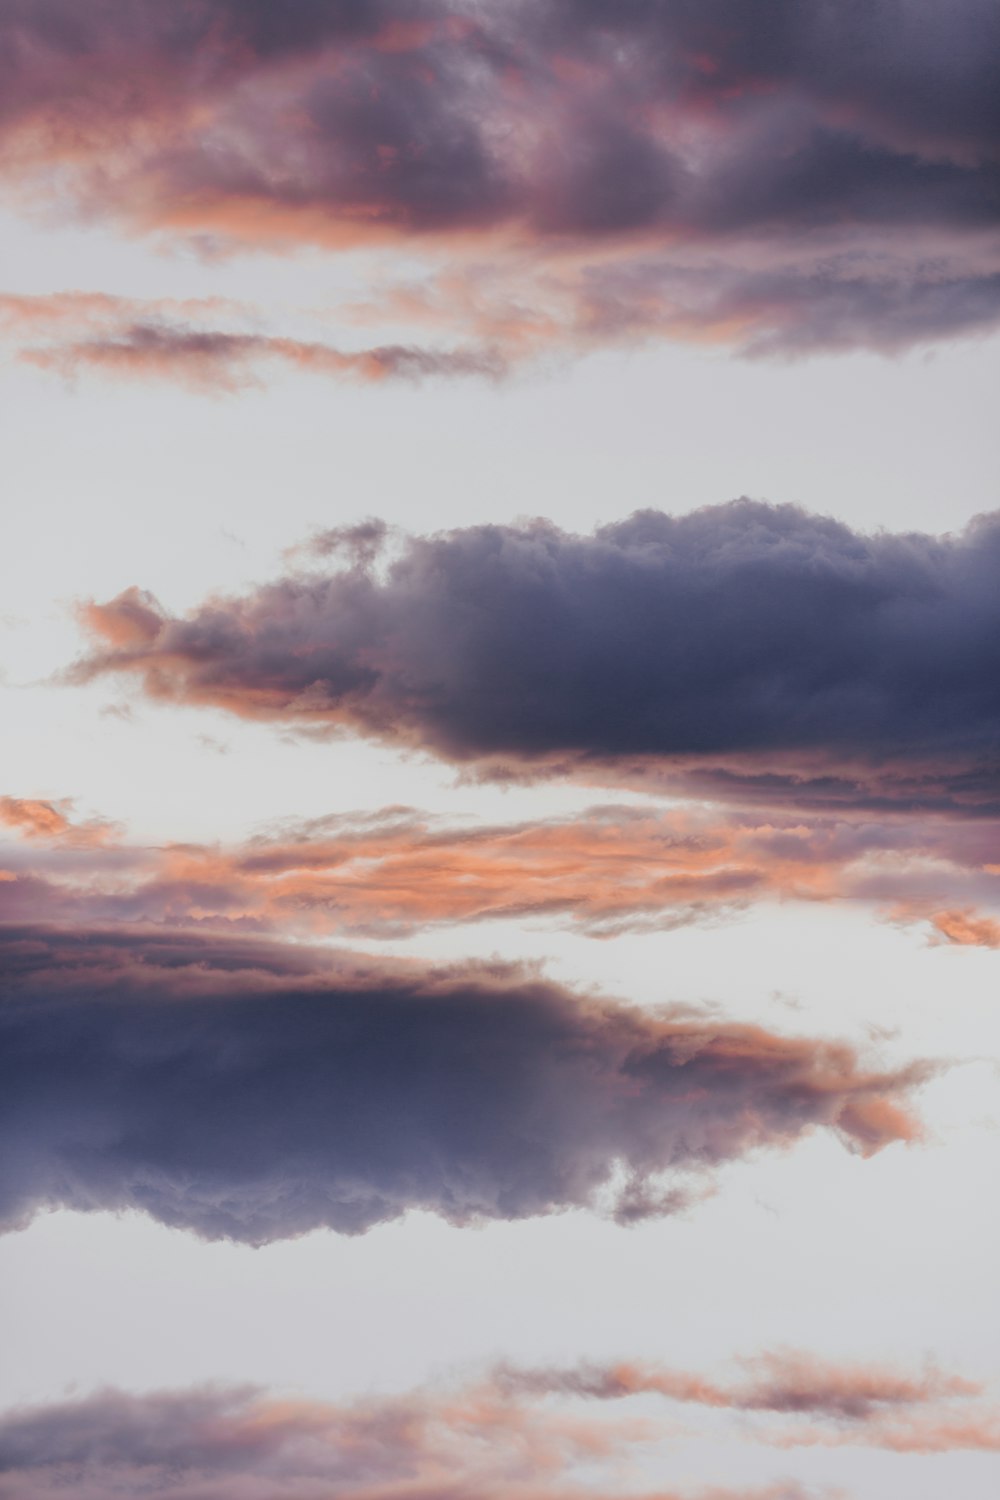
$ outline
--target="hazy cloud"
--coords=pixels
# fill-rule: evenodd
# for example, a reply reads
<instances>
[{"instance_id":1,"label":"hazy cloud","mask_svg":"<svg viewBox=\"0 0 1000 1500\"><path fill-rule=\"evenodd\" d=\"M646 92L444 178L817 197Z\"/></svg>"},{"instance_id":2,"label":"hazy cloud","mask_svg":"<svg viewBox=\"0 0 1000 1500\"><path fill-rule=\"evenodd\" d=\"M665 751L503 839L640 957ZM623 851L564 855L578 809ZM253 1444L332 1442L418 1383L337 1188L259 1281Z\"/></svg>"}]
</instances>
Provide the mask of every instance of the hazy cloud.
<instances>
[{"instance_id":1,"label":"hazy cloud","mask_svg":"<svg viewBox=\"0 0 1000 1500\"><path fill-rule=\"evenodd\" d=\"M588 1401L652 1393L693 1406L735 1407L758 1414L752 1426L743 1421L735 1434L744 1440L798 1444L821 1440L882 1446L905 1426L885 1427L884 1414L943 1441L929 1452L1000 1446L996 1411L976 1405L966 1415L958 1404L978 1390L972 1383L930 1372L915 1376L857 1366L822 1365L805 1354L747 1361L761 1376L736 1399L701 1375L624 1365L563 1371L497 1370L474 1382L339 1403L272 1394L247 1387L202 1387L132 1396L115 1390L0 1414L0 1494L7 1500L45 1500L68 1490L87 1500L122 1494L197 1500L374 1500L438 1500L599 1500L621 1493L622 1464L670 1434L653 1420L595 1415ZM819 1500L817 1493L788 1480L753 1490L678 1491L668 1480L656 1490L657 1500ZM775 1427L774 1417L792 1417L794 1425ZM950 1421L952 1442L943 1440Z\"/></svg>"}]
</instances>

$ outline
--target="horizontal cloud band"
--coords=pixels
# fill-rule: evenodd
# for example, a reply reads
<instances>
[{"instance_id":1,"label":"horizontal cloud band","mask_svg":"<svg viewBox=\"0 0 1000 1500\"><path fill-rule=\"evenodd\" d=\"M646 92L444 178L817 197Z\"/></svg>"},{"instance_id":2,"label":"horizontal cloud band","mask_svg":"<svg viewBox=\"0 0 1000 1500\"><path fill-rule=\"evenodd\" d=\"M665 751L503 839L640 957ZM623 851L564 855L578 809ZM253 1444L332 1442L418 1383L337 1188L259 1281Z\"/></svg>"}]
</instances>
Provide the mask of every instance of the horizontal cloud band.
<instances>
[{"instance_id":1,"label":"horizontal cloud band","mask_svg":"<svg viewBox=\"0 0 1000 1500\"><path fill-rule=\"evenodd\" d=\"M197 1500L346 1500L350 1497L521 1497L525 1500L598 1500L609 1491L577 1480L573 1470L582 1463L598 1473L666 1436L655 1424L580 1415L578 1401L653 1394L689 1406L757 1412L759 1421L742 1425L735 1436L787 1446L820 1442L866 1444L908 1453L1000 1448L1000 1424L995 1406L962 1407L981 1387L930 1369L915 1375L870 1366L825 1364L802 1353L746 1360L747 1380L729 1388L695 1372L623 1364L548 1371L499 1369L473 1383L340 1403L278 1397L246 1387L205 1387L132 1396L111 1389L83 1398L0 1414L0 1494L7 1500L37 1500L67 1492L89 1498L138 1493ZM714 1500L804 1500L807 1493L788 1483L762 1491L710 1491ZM657 1490L658 1500L676 1500L676 1491ZM793 1419L776 1430L774 1416Z\"/></svg>"},{"instance_id":2,"label":"horizontal cloud band","mask_svg":"<svg viewBox=\"0 0 1000 1500\"><path fill-rule=\"evenodd\" d=\"M585 263L584 283L554 319L555 343L603 320L640 334L644 317L669 336L697 329L759 351L866 345L889 347L995 326L999 318L997 11L989 0L953 0L945 10L908 0L873 0L865 6L782 0L750 15L741 0L586 3L550 0L288 0L278 8L250 0L195 0L179 9L150 0L112 0L98 7L48 0L0 7L0 144L7 190L52 210L55 173L63 206L211 248L316 243L334 248L390 240L455 266L476 246L511 269L542 273L530 296L511 299L546 317L545 272L555 261ZM150 350L81 351L76 358L131 359Z\"/></svg>"},{"instance_id":3,"label":"horizontal cloud band","mask_svg":"<svg viewBox=\"0 0 1000 1500\"><path fill-rule=\"evenodd\" d=\"M607 806L584 810L575 817L500 824L454 822L403 807L324 817L275 829L235 846L176 844L147 848L127 842L107 822L74 820L70 805L0 797L0 821L21 835L20 842L0 843L0 921L55 921L86 925L140 921L302 935L351 934L393 939L438 925L516 918L566 922L592 937L659 930L726 916L758 900L785 899L865 902L893 921L927 923L935 941L1000 947L1000 836L996 822L983 819L764 816L713 809Z\"/></svg>"},{"instance_id":4,"label":"horizontal cloud band","mask_svg":"<svg viewBox=\"0 0 1000 1500\"><path fill-rule=\"evenodd\" d=\"M408 540L382 575L371 568L371 545L341 570L293 574L239 598L214 598L186 618L171 618L136 588L86 613L103 645L73 669L76 681L111 672L140 673L149 695L252 716L361 732L505 775L571 770L598 780L667 778L702 795L805 805L828 803L1000 812L1000 515L981 517L959 536L861 534L834 520L745 500L676 517L648 510L582 537L543 522L478 527Z\"/></svg>"},{"instance_id":5,"label":"horizontal cloud band","mask_svg":"<svg viewBox=\"0 0 1000 1500\"><path fill-rule=\"evenodd\" d=\"M653 1180L664 1172L699 1173L762 1148L786 1145L822 1125L865 1154L915 1134L907 1092L929 1074L923 1065L886 1071L864 1066L849 1046L790 1037L677 1009L651 1014L504 971L437 972L386 968L288 945L125 928L109 932L0 927L6 985L1 1010L0 1108L6 1173L0 1216L12 1228L42 1207L60 1205L80 1210L136 1208L202 1235L261 1243L324 1226L352 1234L417 1207L456 1221L530 1216L595 1204L612 1191L622 1222L678 1207L685 1194Z\"/></svg>"}]
</instances>

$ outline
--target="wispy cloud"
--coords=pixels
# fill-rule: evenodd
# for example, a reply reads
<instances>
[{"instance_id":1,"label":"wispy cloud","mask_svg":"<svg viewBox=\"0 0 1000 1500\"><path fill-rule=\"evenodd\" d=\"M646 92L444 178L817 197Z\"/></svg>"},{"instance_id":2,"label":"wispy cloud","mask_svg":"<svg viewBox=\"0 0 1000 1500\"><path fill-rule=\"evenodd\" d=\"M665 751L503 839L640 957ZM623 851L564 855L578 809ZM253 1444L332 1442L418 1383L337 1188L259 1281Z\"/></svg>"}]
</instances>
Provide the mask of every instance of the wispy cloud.
<instances>
[{"instance_id":1,"label":"wispy cloud","mask_svg":"<svg viewBox=\"0 0 1000 1500\"><path fill-rule=\"evenodd\" d=\"M57 293L50 296L0 296L0 322L20 361L71 379L87 371L128 380L168 381L211 394L228 394L265 383L268 374L282 369L365 383L476 376L495 380L506 374L507 362L498 349L485 344L462 348L396 343L340 348L332 342L259 331L251 326L259 320L252 309L214 299L173 302L139 301L92 293Z\"/></svg>"},{"instance_id":2,"label":"wispy cloud","mask_svg":"<svg viewBox=\"0 0 1000 1500\"><path fill-rule=\"evenodd\" d=\"M594 1414L593 1401L653 1393L673 1403L742 1413L731 1437L790 1446L821 1441L901 1449L892 1437L912 1429L942 1451L1000 1447L997 1410L974 1402L968 1416L962 1411L979 1389L974 1383L928 1370L914 1376L880 1367L825 1365L806 1354L786 1354L747 1361L748 1382L728 1389L692 1372L624 1365L557 1371L500 1369L470 1382L339 1403L272 1394L249 1387L202 1387L132 1396L112 1389L74 1400L12 1411L0 1416L0 1493L8 1500L46 1500L71 1486L84 1499L139 1492L188 1500L319 1500L427 1500L428 1495L453 1500L599 1500L625 1492L650 1500L629 1468L672 1430L652 1416ZM751 1490L678 1488L667 1479L657 1487L654 1500L821 1500L818 1492L789 1479Z\"/></svg>"},{"instance_id":3,"label":"wispy cloud","mask_svg":"<svg viewBox=\"0 0 1000 1500\"><path fill-rule=\"evenodd\" d=\"M992 820L740 814L726 808L597 806L570 817L508 823L456 822L403 807L318 818L276 829L231 846L184 843L145 847L128 842L107 823L71 823L68 806L0 798L0 817L29 842L0 845L0 865L8 876L0 895L0 919L93 922L134 921L239 928L302 935L350 934L393 939L436 926L512 918L563 923L593 937L666 929L693 922L719 922L759 901L851 902L868 906L886 920L922 925L937 942L1000 947L1000 892L996 823Z\"/></svg>"}]
</instances>

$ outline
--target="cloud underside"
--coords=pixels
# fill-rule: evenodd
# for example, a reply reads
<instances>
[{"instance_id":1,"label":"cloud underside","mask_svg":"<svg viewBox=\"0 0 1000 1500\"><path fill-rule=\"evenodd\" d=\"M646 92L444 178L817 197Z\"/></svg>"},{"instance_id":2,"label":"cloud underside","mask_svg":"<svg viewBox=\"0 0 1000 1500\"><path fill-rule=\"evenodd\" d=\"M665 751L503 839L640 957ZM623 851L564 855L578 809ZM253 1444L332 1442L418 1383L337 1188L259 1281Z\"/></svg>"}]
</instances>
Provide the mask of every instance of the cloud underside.
<instances>
[{"instance_id":1,"label":"cloud underside","mask_svg":"<svg viewBox=\"0 0 1000 1500\"><path fill-rule=\"evenodd\" d=\"M930 1369L914 1375L865 1365L830 1365L802 1353L780 1353L745 1361L743 1379L727 1386L691 1371L624 1364L545 1370L494 1369L474 1383L339 1404L267 1394L249 1387L205 1387L137 1396L109 1390L84 1398L0 1415L0 1493L8 1500L33 1500L72 1491L84 1499L134 1493L202 1500L316 1500L319 1496L363 1499L484 1496L561 1500L617 1494L625 1465L671 1434L718 1436L718 1421L700 1432L699 1411L724 1414L728 1437L789 1447L817 1444L874 1446L900 1452L942 1452L1000 1447L998 1412L981 1401L977 1384ZM712 1500L806 1500L810 1492L787 1480L763 1489L711 1491ZM668 1426L648 1401L642 1419L597 1409L639 1395L658 1397L666 1408ZM660 1500L704 1494L670 1486L655 1491Z\"/></svg>"},{"instance_id":2,"label":"cloud underside","mask_svg":"<svg viewBox=\"0 0 1000 1500\"><path fill-rule=\"evenodd\" d=\"M786 1037L684 1009L652 1014L612 1001L599 1001L515 972L483 968L449 971L391 966L286 944L128 927L98 931L8 926L0 928L6 985L2 1011L5 1184L0 1214L10 1229L44 1206L138 1210L203 1236L261 1243L325 1226L352 1234L416 1208L436 1212L454 1223L532 1217L570 1208L599 1208L624 1223L681 1207L705 1188L705 1173L764 1148L789 1146L816 1127L830 1129L863 1155L916 1133L908 1095L929 1072L923 1065L886 1070L866 1064L846 1045Z\"/></svg>"},{"instance_id":3,"label":"cloud underside","mask_svg":"<svg viewBox=\"0 0 1000 1500\"><path fill-rule=\"evenodd\" d=\"M572 350L651 336L716 338L753 354L861 347L890 349L995 327L1000 317L997 13L988 0L961 0L940 14L915 3L836 7L783 0L752 20L738 0L655 5L379 0L265 7L253 0L201 0L178 11L147 0L122 0L85 10L64 0L0 10L0 135L7 192L29 210L107 218L129 230L192 239L213 254L236 247L399 245L447 274L392 305L455 328L468 372L521 360L530 346ZM259 339L142 325L45 355L66 365L139 370L222 384L244 378L248 364L291 356ZM332 356L293 363L365 378L372 362L338 363Z\"/></svg>"},{"instance_id":4,"label":"cloud underside","mask_svg":"<svg viewBox=\"0 0 1000 1500\"><path fill-rule=\"evenodd\" d=\"M149 696L322 731L355 732L431 753L483 776L526 777L559 774L747 804L897 812L919 810L995 816L1000 812L1000 606L996 583L1000 525L996 515L979 518L961 535L939 538L915 533L867 535L793 507L741 501L674 517L650 510L582 537L541 522L476 527L406 540L382 571L372 566L372 550L282 578L238 598L213 598L184 618L172 618L137 588L84 612L98 645L70 674L79 682L116 672L137 676Z\"/></svg>"}]
</instances>

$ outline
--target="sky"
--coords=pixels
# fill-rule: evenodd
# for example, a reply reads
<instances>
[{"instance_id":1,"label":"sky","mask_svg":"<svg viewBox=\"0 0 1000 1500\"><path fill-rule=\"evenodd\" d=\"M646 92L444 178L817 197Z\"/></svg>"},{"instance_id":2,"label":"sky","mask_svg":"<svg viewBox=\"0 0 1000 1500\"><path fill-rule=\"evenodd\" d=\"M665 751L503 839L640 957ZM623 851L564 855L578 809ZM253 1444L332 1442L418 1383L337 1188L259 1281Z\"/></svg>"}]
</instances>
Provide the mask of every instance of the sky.
<instances>
[{"instance_id":1,"label":"sky","mask_svg":"<svg viewBox=\"0 0 1000 1500\"><path fill-rule=\"evenodd\" d=\"M0 0L0 421L7 472L0 606L0 1027L0 1497L189 1500L909 1500L993 1500L1000 1456L997 983L1000 943L1000 446L994 412L1000 357L1000 23L988 0L684 4L682 0L169 0Z\"/></svg>"}]
</instances>

